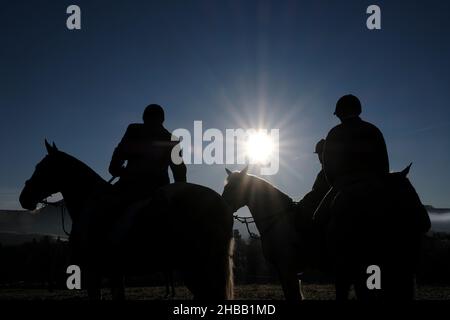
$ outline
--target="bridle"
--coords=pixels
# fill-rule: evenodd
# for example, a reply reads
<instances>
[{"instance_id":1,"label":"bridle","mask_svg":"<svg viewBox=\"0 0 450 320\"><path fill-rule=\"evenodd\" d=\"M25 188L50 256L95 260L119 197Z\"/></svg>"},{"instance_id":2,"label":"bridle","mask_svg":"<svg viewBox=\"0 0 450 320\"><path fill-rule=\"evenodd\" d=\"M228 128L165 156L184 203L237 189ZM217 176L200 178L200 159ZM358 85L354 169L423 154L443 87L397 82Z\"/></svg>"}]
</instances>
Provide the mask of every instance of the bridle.
<instances>
[{"instance_id":1,"label":"bridle","mask_svg":"<svg viewBox=\"0 0 450 320\"><path fill-rule=\"evenodd\" d=\"M70 232L67 231L65 227L65 213L66 209L64 204L62 201L56 202L49 202L45 199L39 202L39 203L44 205L45 206L52 206L57 208L59 207L61 208L60 213L61 211L61 217L62 229L65 234L70 237Z\"/></svg>"},{"instance_id":2,"label":"bridle","mask_svg":"<svg viewBox=\"0 0 450 320\"><path fill-rule=\"evenodd\" d=\"M70 232L67 231L65 225L65 216L66 208L63 201L54 202L50 202L45 199L38 202L38 203L43 205L44 206L52 206L56 208L60 207L61 217L61 223L63 232L69 237L70 237ZM112 182L118 177L114 176L107 181L108 184L112 184Z\"/></svg>"},{"instance_id":3,"label":"bridle","mask_svg":"<svg viewBox=\"0 0 450 320\"><path fill-rule=\"evenodd\" d=\"M232 217L241 223L245 224L250 237L250 238L260 240L278 221L282 216L289 213L291 209L293 209L295 205L295 201L291 201L286 207L274 213L259 220L263 222L265 221L269 221L269 223L264 230L259 230L260 236L257 235L250 230L249 225L255 223L255 219L252 217L241 217L236 214Z\"/></svg>"},{"instance_id":4,"label":"bridle","mask_svg":"<svg viewBox=\"0 0 450 320\"><path fill-rule=\"evenodd\" d=\"M249 223L250 224L256 223L255 222L253 217L241 217L236 214L232 216L234 217L233 218L239 222L245 224L247 231L249 234L250 238L255 239L260 239L260 236L259 236L251 231L249 227Z\"/></svg>"}]
</instances>

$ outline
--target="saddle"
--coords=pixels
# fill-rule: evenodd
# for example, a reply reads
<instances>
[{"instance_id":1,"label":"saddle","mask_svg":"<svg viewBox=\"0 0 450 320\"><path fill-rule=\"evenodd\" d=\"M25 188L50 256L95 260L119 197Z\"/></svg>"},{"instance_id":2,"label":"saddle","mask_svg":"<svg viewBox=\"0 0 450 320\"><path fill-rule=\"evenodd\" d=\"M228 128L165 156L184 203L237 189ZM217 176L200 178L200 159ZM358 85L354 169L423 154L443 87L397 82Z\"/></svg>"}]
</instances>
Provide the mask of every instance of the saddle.
<instances>
[{"instance_id":1,"label":"saddle","mask_svg":"<svg viewBox=\"0 0 450 320\"><path fill-rule=\"evenodd\" d=\"M348 179L331 189L324 198L315 213L313 219L314 227L320 235L321 248L327 255L341 258L346 260L355 258L355 254L359 255L358 259L382 257L399 255L409 260L415 258L420 237L430 229L431 223L427 212L415 190L408 178L409 166L401 172L391 173L384 175L367 175Z\"/></svg>"},{"instance_id":2,"label":"saddle","mask_svg":"<svg viewBox=\"0 0 450 320\"><path fill-rule=\"evenodd\" d=\"M316 225L327 225L337 212L346 210L359 204L364 207L369 208L377 207L382 213L377 214L377 217L384 217L391 220L391 224L402 219L402 223L409 221L414 229L418 232L425 233L430 229L431 223L427 212L413 186L407 177L411 164L402 171L391 173L384 175L364 175L347 178L342 180L327 193L319 205L314 215L313 220ZM392 212L387 216L386 212Z\"/></svg>"}]
</instances>

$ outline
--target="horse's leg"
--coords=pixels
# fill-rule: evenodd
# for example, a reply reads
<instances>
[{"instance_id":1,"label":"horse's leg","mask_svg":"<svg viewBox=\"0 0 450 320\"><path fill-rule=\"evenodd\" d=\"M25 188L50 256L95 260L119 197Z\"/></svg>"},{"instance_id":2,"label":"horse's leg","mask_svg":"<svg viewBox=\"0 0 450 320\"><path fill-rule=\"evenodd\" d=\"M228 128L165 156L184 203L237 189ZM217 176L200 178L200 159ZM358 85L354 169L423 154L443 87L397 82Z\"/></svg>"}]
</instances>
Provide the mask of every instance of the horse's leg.
<instances>
[{"instance_id":1,"label":"horse's leg","mask_svg":"<svg viewBox=\"0 0 450 320\"><path fill-rule=\"evenodd\" d=\"M347 277L338 275L337 274L335 282L336 300L339 301L344 301L348 300L351 286L351 283Z\"/></svg>"},{"instance_id":2,"label":"horse's leg","mask_svg":"<svg viewBox=\"0 0 450 320\"><path fill-rule=\"evenodd\" d=\"M112 276L110 280L111 284L111 289L112 299L115 300L125 300L125 295L124 280L122 275L120 274L116 274Z\"/></svg>"},{"instance_id":3,"label":"horse's leg","mask_svg":"<svg viewBox=\"0 0 450 320\"><path fill-rule=\"evenodd\" d=\"M347 264L342 262L339 260L335 262L335 283L336 301L345 301L349 299L349 295L351 287L353 283L352 280L352 275L351 277L352 272Z\"/></svg>"},{"instance_id":4,"label":"horse's leg","mask_svg":"<svg viewBox=\"0 0 450 320\"><path fill-rule=\"evenodd\" d=\"M210 255L209 259L210 263L204 272L209 275L209 279L205 279L207 286L212 294L208 297L217 300L232 300L234 297L234 284L233 265L234 239L226 234L219 242L216 248L220 249L220 255L218 252Z\"/></svg>"},{"instance_id":5,"label":"horse's leg","mask_svg":"<svg viewBox=\"0 0 450 320\"><path fill-rule=\"evenodd\" d=\"M163 298L167 299L172 298L172 300L175 296L175 288L173 278L173 271L171 270L168 270L164 271L165 286L166 290L165 297Z\"/></svg>"},{"instance_id":6,"label":"horse's leg","mask_svg":"<svg viewBox=\"0 0 450 320\"><path fill-rule=\"evenodd\" d=\"M294 301L298 301L303 299L300 289L300 283L297 277L297 273L295 269L291 267L283 265L279 265L277 268L281 283L284 295L286 300Z\"/></svg>"},{"instance_id":7,"label":"horse's leg","mask_svg":"<svg viewBox=\"0 0 450 320\"><path fill-rule=\"evenodd\" d=\"M99 273L93 270L91 270L87 272L87 284L88 296L90 300L101 300L102 296L101 291L101 277Z\"/></svg>"},{"instance_id":8,"label":"horse's leg","mask_svg":"<svg viewBox=\"0 0 450 320\"><path fill-rule=\"evenodd\" d=\"M164 299L168 299L170 294L169 281L169 276L168 271L165 271L163 272L164 276L164 282L166 286L166 294L164 295Z\"/></svg>"},{"instance_id":9,"label":"horse's leg","mask_svg":"<svg viewBox=\"0 0 450 320\"><path fill-rule=\"evenodd\" d=\"M415 278L413 270L408 270L409 266L403 264L399 261L397 261L396 265L385 265L381 267L381 289L379 290L374 289L369 291L370 294L369 299L380 299L390 301L404 301L413 300L415 296Z\"/></svg>"},{"instance_id":10,"label":"horse's leg","mask_svg":"<svg viewBox=\"0 0 450 320\"><path fill-rule=\"evenodd\" d=\"M175 288L173 275L173 271L169 271L169 280L171 288L171 298L173 299L175 296L176 295Z\"/></svg>"},{"instance_id":11,"label":"horse's leg","mask_svg":"<svg viewBox=\"0 0 450 320\"><path fill-rule=\"evenodd\" d=\"M201 263L194 266L195 270L185 275L185 283L194 296L194 300L213 301L221 301L233 298L233 282L232 263L227 251L226 257L221 257L214 255L200 259L196 259Z\"/></svg>"},{"instance_id":12,"label":"horse's leg","mask_svg":"<svg viewBox=\"0 0 450 320\"><path fill-rule=\"evenodd\" d=\"M165 295L164 299L168 299L170 294L169 276L168 271L164 271L163 274L164 274L165 286Z\"/></svg>"},{"instance_id":13,"label":"horse's leg","mask_svg":"<svg viewBox=\"0 0 450 320\"><path fill-rule=\"evenodd\" d=\"M197 279L196 278L195 272L194 272L190 270L183 270L182 275L183 273L183 277L184 283L185 285L192 294L193 296L193 300L205 300L206 298L201 295L201 292L204 291L200 286L201 285Z\"/></svg>"},{"instance_id":14,"label":"horse's leg","mask_svg":"<svg viewBox=\"0 0 450 320\"><path fill-rule=\"evenodd\" d=\"M209 301L221 301L226 299L224 277L223 273L221 269L222 265L208 263L207 266L198 266L198 270L192 275L193 285L192 290L191 290L194 295L194 300Z\"/></svg>"},{"instance_id":15,"label":"horse's leg","mask_svg":"<svg viewBox=\"0 0 450 320\"><path fill-rule=\"evenodd\" d=\"M297 273L298 269L298 259L297 248L294 247L291 241L290 235L291 230L284 224L279 224L277 228L272 229L272 230L268 237L262 239L261 244L263 249L263 253L267 260L271 262L277 271L283 291L285 299L292 301L298 301L303 299L300 289L300 284Z\"/></svg>"}]
</instances>

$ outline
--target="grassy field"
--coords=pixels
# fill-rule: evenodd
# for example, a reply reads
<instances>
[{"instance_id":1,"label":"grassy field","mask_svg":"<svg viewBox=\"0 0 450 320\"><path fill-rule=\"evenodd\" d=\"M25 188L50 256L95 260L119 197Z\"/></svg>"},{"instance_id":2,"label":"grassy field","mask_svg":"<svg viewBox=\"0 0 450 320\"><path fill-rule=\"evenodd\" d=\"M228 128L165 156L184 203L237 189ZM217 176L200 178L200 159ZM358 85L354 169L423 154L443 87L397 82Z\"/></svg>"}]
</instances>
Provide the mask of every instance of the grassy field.
<instances>
[{"instance_id":1,"label":"grassy field","mask_svg":"<svg viewBox=\"0 0 450 320\"><path fill-rule=\"evenodd\" d=\"M0 288L0 300L82 300L87 299L87 293L83 290L78 291L60 290L50 291L43 289L18 289ZM235 299L244 300L280 300L284 298L280 287L276 285L238 285L235 289ZM133 288L127 288L126 293L128 300L156 300L163 299L165 292L165 287L137 287ZM312 300L327 300L334 299L334 290L332 285L320 284L306 284L304 287L305 298ZM417 292L417 300L450 300L450 287L424 286L419 286ZM176 299L191 299L191 295L185 287L177 287L176 292ZM104 299L110 299L109 290L104 290Z\"/></svg>"}]
</instances>

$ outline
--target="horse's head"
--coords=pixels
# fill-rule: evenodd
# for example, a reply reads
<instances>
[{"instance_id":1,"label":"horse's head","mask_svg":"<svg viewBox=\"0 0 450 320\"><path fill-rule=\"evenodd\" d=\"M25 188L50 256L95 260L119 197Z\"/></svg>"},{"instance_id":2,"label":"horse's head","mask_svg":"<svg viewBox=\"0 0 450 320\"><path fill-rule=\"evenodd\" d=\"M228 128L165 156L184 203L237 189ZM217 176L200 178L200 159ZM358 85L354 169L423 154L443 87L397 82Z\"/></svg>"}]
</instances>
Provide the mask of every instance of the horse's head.
<instances>
[{"instance_id":1,"label":"horse's head","mask_svg":"<svg viewBox=\"0 0 450 320\"><path fill-rule=\"evenodd\" d=\"M248 166L241 171L232 172L228 169L225 169L228 175L225 186L223 191L222 196L227 203L234 212L240 208L246 205L248 201L247 197L249 185L249 174L247 176Z\"/></svg>"},{"instance_id":2,"label":"horse's head","mask_svg":"<svg viewBox=\"0 0 450 320\"><path fill-rule=\"evenodd\" d=\"M36 165L35 170L31 178L26 181L25 186L20 195L19 200L23 208L30 210L34 210L39 202L53 194L61 191L60 161L58 161L62 153L57 148L55 144L51 145L45 139L45 144L48 154Z\"/></svg>"}]
</instances>

